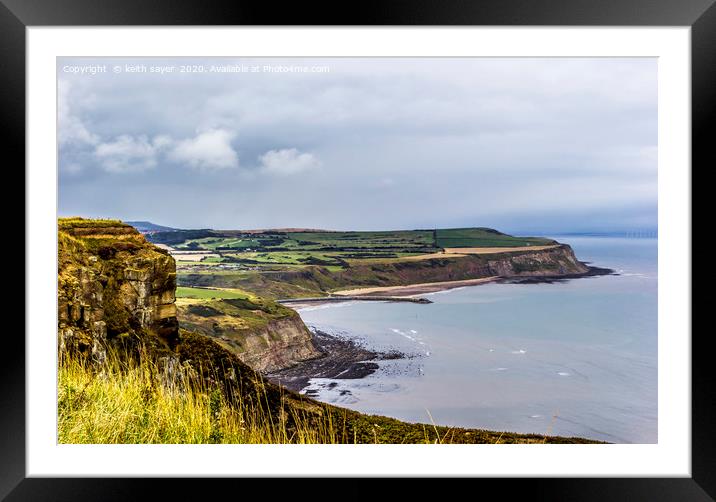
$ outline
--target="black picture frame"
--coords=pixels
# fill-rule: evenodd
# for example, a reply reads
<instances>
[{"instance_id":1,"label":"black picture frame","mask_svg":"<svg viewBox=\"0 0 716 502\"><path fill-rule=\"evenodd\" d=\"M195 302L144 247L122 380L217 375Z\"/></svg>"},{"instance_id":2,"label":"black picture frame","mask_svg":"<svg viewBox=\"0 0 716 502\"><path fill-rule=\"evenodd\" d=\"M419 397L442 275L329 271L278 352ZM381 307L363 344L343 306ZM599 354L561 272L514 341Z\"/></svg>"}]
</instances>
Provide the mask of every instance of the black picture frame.
<instances>
[{"instance_id":1,"label":"black picture frame","mask_svg":"<svg viewBox=\"0 0 716 502\"><path fill-rule=\"evenodd\" d=\"M692 49L692 166L700 165L703 170L716 164L708 128L716 109L716 0L400 0L366 0L353 4L328 3L322 0L288 3L278 6L266 1L250 0L153 0L0 0L0 91L2 140L15 165L25 164L25 28L35 26L190 25L503 25L562 26L691 26ZM151 496L155 488L160 488L162 498L183 500L231 489L235 480L127 479L25 478L25 354L24 338L6 331L3 337L2 361L0 370L0 497L9 500L133 500ZM541 496L553 500L713 500L716 495L716 445L712 362L708 349L711 330L703 330L692 335L692 478L550 479L510 480L508 494L513 497L523 490L532 498ZM505 481L483 479L482 483L501 483L500 489L505 490Z\"/></svg>"}]
</instances>

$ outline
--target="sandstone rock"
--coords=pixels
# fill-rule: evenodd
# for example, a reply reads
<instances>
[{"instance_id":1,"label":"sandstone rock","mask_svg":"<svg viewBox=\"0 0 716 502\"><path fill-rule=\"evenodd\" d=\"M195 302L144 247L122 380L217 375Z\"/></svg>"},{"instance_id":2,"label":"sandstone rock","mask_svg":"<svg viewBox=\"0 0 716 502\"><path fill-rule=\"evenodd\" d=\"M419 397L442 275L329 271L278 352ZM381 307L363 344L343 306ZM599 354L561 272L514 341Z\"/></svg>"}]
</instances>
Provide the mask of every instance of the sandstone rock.
<instances>
[{"instance_id":1,"label":"sandstone rock","mask_svg":"<svg viewBox=\"0 0 716 502\"><path fill-rule=\"evenodd\" d=\"M108 343L121 338L145 339L151 337L170 346L178 340L178 324L175 305L176 267L172 257L146 241L143 236L131 227L116 220L58 219L58 346L61 356L64 351L73 350L85 353L100 361L104 359Z\"/></svg>"},{"instance_id":2,"label":"sandstone rock","mask_svg":"<svg viewBox=\"0 0 716 502\"><path fill-rule=\"evenodd\" d=\"M300 362L318 357L322 355L315 346L312 335L296 312L264 299L264 303L270 305L269 312L262 312L257 304L256 310L250 310L250 305L243 309L238 309L226 300L199 301L195 304L183 304L179 309L179 317L181 326L212 338L236 355L240 360L255 370L266 373L290 367Z\"/></svg>"}]
</instances>

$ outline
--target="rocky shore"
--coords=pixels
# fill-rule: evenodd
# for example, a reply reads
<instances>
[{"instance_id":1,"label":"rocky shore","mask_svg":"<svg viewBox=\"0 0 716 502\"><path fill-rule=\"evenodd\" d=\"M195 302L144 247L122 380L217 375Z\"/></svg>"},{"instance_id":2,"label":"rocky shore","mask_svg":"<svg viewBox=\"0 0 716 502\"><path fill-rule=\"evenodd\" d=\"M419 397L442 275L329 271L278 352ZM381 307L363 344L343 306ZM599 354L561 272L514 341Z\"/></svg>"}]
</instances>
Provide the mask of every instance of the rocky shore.
<instances>
[{"instance_id":1,"label":"rocky shore","mask_svg":"<svg viewBox=\"0 0 716 502\"><path fill-rule=\"evenodd\" d=\"M375 372L379 367L376 361L384 360L401 359L408 357L407 355L398 351L380 352L371 350L361 346L356 341L327 333L313 328L313 343L321 355L317 358L301 362L289 368L267 374L268 380L294 391L299 391L305 388L311 378L358 379L363 378Z\"/></svg>"},{"instance_id":2,"label":"rocky shore","mask_svg":"<svg viewBox=\"0 0 716 502\"><path fill-rule=\"evenodd\" d=\"M568 281L567 280L590 277L608 275L620 275L612 269L590 266L588 264L588 270L584 273L573 274L536 276L526 277L508 277L499 279L498 282L502 283L517 284L549 284Z\"/></svg>"}]
</instances>

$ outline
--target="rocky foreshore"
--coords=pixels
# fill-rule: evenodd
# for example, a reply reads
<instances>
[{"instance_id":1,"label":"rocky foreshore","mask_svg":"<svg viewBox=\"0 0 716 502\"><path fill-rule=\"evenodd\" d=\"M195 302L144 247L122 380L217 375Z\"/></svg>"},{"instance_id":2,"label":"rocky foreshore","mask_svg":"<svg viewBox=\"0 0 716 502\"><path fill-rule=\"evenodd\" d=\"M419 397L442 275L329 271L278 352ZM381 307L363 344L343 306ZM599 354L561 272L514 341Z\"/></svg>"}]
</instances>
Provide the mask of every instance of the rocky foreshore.
<instances>
[{"instance_id":1,"label":"rocky foreshore","mask_svg":"<svg viewBox=\"0 0 716 502\"><path fill-rule=\"evenodd\" d=\"M398 351L379 352L362 347L356 341L330 334L313 328L313 343L322 355L314 359L301 362L289 368L267 374L269 380L294 391L299 391L307 387L311 378L358 379L363 378L375 372L379 367L376 361L407 358L407 355Z\"/></svg>"},{"instance_id":2,"label":"rocky foreshore","mask_svg":"<svg viewBox=\"0 0 716 502\"><path fill-rule=\"evenodd\" d=\"M587 272L583 273L556 275L533 276L527 277L507 277L499 279L498 282L502 283L517 284L549 284L567 281L567 280L606 275L620 275L612 269L592 266L585 264L588 268Z\"/></svg>"}]
</instances>

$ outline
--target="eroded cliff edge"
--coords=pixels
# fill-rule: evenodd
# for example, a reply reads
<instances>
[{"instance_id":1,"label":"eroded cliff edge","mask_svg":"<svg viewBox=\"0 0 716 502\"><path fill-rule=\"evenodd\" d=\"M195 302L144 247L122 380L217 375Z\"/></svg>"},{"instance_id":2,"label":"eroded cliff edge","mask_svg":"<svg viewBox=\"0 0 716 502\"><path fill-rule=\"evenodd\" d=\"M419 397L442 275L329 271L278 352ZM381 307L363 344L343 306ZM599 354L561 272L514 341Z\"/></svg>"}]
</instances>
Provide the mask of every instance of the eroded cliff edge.
<instances>
[{"instance_id":1,"label":"eroded cliff edge","mask_svg":"<svg viewBox=\"0 0 716 502\"><path fill-rule=\"evenodd\" d=\"M173 346L177 342L179 331L175 302L176 272L174 259L169 254L147 242L142 235L130 226L115 220L89 220L74 218L58 220L58 342L60 353L70 349L89 354L100 361L105 357L107 345L111 343L132 343L144 338L159 345Z\"/></svg>"},{"instance_id":2,"label":"eroded cliff edge","mask_svg":"<svg viewBox=\"0 0 716 502\"><path fill-rule=\"evenodd\" d=\"M180 275L180 283L187 286L237 288L271 298L282 298L325 295L337 290L364 287L401 286L422 283L467 280L499 276L504 278L527 277L576 277L592 273L592 269L577 259L571 247L566 244L558 244L548 249L533 250L527 249L505 253L452 255L411 260L364 264L354 264L340 271L331 271L318 265L295 271L279 271L266 275L257 273L251 274L220 274L208 272L199 274L185 273ZM297 295L286 295L286 283L294 288Z\"/></svg>"},{"instance_id":3,"label":"eroded cliff edge","mask_svg":"<svg viewBox=\"0 0 716 502\"><path fill-rule=\"evenodd\" d=\"M312 335L296 311L267 299L258 297L247 297L238 299L180 300L178 307L179 316L182 327L211 337L227 349L232 351L244 362L253 368L264 373L288 368L300 362L316 358L322 355L315 347Z\"/></svg>"},{"instance_id":4,"label":"eroded cliff edge","mask_svg":"<svg viewBox=\"0 0 716 502\"><path fill-rule=\"evenodd\" d=\"M140 341L160 347L173 348L179 340L179 325L211 337L254 369L260 371L274 371L320 355L313 343L311 334L295 311L264 299L212 301L177 307L175 298L176 282L175 260L166 252L150 243L133 227L116 220L90 220L74 218L58 220L58 344L60 352L72 350L90 354L97 360L104 360L108 345L131 345Z\"/></svg>"}]
</instances>

